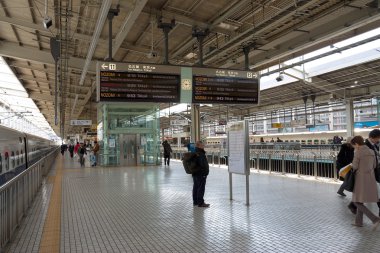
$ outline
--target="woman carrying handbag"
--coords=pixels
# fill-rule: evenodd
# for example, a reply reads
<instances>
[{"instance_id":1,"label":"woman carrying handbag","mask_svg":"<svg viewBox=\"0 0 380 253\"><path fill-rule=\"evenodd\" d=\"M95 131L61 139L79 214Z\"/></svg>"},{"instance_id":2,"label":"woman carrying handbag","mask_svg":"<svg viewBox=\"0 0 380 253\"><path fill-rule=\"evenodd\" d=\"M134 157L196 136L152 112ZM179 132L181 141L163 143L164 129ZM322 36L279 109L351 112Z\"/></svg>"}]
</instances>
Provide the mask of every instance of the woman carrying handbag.
<instances>
[{"instance_id":1,"label":"woman carrying handbag","mask_svg":"<svg viewBox=\"0 0 380 253\"><path fill-rule=\"evenodd\" d=\"M352 225L360 227L364 226L363 225L363 214L365 214L372 222L374 224L373 229L374 231L380 224L380 218L371 212L363 203L374 203L378 202L378 198L377 185L375 178L374 169L377 166L375 157L374 152L365 145L364 140L361 136L355 136L351 141L352 146L355 148L354 158L352 164L353 169L355 172L355 184L352 196L352 200L357 208L357 211L355 221Z\"/></svg>"}]
</instances>

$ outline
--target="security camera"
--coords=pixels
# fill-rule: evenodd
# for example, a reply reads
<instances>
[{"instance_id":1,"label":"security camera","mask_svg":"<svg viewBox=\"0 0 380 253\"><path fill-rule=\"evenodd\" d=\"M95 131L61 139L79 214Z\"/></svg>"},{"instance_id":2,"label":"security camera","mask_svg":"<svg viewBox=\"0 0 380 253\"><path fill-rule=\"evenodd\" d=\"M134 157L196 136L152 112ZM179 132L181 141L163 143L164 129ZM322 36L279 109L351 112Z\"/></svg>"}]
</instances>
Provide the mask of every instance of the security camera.
<instances>
[{"instance_id":1,"label":"security camera","mask_svg":"<svg viewBox=\"0 0 380 253\"><path fill-rule=\"evenodd\" d=\"M281 73L276 79L277 82L279 82L283 81L284 77Z\"/></svg>"},{"instance_id":2,"label":"security camera","mask_svg":"<svg viewBox=\"0 0 380 253\"><path fill-rule=\"evenodd\" d=\"M156 58L158 55L158 53L156 52L151 51L153 52L148 53L147 57L150 58Z\"/></svg>"},{"instance_id":3,"label":"security camera","mask_svg":"<svg viewBox=\"0 0 380 253\"><path fill-rule=\"evenodd\" d=\"M52 25L52 20L51 18L47 16L47 18L46 16L43 20L43 25L45 29L49 29Z\"/></svg>"}]
</instances>

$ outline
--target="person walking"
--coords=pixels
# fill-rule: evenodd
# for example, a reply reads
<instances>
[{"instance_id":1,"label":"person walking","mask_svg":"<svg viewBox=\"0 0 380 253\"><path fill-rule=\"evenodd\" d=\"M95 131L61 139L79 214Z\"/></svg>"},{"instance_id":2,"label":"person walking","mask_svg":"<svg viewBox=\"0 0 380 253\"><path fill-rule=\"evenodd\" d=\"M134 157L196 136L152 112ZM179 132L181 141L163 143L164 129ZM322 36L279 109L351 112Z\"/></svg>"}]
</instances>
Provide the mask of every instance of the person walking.
<instances>
[{"instance_id":1,"label":"person walking","mask_svg":"<svg viewBox=\"0 0 380 253\"><path fill-rule=\"evenodd\" d=\"M80 148L80 144L78 141L74 147L74 154L77 155L78 153L78 149Z\"/></svg>"},{"instance_id":2,"label":"person walking","mask_svg":"<svg viewBox=\"0 0 380 253\"><path fill-rule=\"evenodd\" d=\"M200 141L199 140L196 144L195 151L196 155L194 159L195 159L196 165L196 170L197 171L192 174L193 180L193 188L192 192L193 198L193 204L194 206L203 207L208 207L211 205L205 203L204 199L206 180L209 173L209 166L204 148L204 144Z\"/></svg>"},{"instance_id":3,"label":"person walking","mask_svg":"<svg viewBox=\"0 0 380 253\"><path fill-rule=\"evenodd\" d=\"M339 152L337 156L337 159L336 164L338 172L339 172L340 169L346 166L351 163L352 163L354 155L354 149L350 142L351 142L352 138L353 137L347 137L346 143L342 144ZM344 193L345 184L343 181L343 184L342 184L337 192L337 194L338 194L344 197L347 195L345 194Z\"/></svg>"},{"instance_id":4,"label":"person walking","mask_svg":"<svg viewBox=\"0 0 380 253\"><path fill-rule=\"evenodd\" d=\"M62 156L63 156L65 151L66 151L67 147L67 145L66 144L62 144L61 147L60 146Z\"/></svg>"},{"instance_id":5,"label":"person walking","mask_svg":"<svg viewBox=\"0 0 380 253\"><path fill-rule=\"evenodd\" d=\"M97 141L94 141L94 146L92 152L93 150L93 154L95 158L95 162L91 165L93 166L96 166L98 162L99 156L99 151L100 147Z\"/></svg>"},{"instance_id":6,"label":"person walking","mask_svg":"<svg viewBox=\"0 0 380 253\"><path fill-rule=\"evenodd\" d=\"M171 154L170 154L172 151L171 147L167 140L163 140L165 141L162 144L162 145L164 149L164 164L169 166L170 162L170 158Z\"/></svg>"},{"instance_id":7,"label":"person walking","mask_svg":"<svg viewBox=\"0 0 380 253\"><path fill-rule=\"evenodd\" d=\"M363 137L359 136L355 136L351 141L351 143L355 150L352 166L355 173L355 182L354 189L352 195L352 201L358 209L356 214L355 221L352 225L360 227L364 226L363 225L363 214L365 214L372 222L374 224L373 229L374 231L380 224L380 217L372 213L363 203L369 203L378 202L379 198L378 197L377 186L375 178L374 170L377 165L375 155L373 151L368 147L365 144Z\"/></svg>"},{"instance_id":8,"label":"person walking","mask_svg":"<svg viewBox=\"0 0 380 253\"><path fill-rule=\"evenodd\" d=\"M372 150L373 150L374 154L375 154L376 162L377 167L380 167L380 154L379 150L380 136L380 131L379 129L375 129L371 131L370 131L369 135L365 142L366 146ZM379 209L379 217L380 215L380 199L377 203L377 205Z\"/></svg>"},{"instance_id":9,"label":"person walking","mask_svg":"<svg viewBox=\"0 0 380 253\"><path fill-rule=\"evenodd\" d=\"M83 167L85 164L85 157L83 157L87 154L86 150L86 146L85 148L84 143L80 143L80 147L78 149L79 161L81 166Z\"/></svg>"},{"instance_id":10,"label":"person walking","mask_svg":"<svg viewBox=\"0 0 380 253\"><path fill-rule=\"evenodd\" d=\"M74 150L74 145L71 143L70 143L68 148L70 155L71 158L73 158Z\"/></svg>"}]
</instances>

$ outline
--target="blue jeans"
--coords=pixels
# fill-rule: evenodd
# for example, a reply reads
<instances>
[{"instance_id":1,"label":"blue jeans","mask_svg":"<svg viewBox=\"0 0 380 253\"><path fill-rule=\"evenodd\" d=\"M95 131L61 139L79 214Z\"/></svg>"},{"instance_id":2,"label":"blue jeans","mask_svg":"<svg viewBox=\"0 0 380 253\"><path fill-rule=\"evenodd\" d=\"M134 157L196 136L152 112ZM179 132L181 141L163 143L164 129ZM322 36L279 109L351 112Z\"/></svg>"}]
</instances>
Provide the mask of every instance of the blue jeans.
<instances>
[{"instance_id":1,"label":"blue jeans","mask_svg":"<svg viewBox=\"0 0 380 253\"><path fill-rule=\"evenodd\" d=\"M207 176L203 176L193 175L193 183L194 181L193 188L193 204L195 205L199 205L204 203L204 199L206 180Z\"/></svg>"}]
</instances>

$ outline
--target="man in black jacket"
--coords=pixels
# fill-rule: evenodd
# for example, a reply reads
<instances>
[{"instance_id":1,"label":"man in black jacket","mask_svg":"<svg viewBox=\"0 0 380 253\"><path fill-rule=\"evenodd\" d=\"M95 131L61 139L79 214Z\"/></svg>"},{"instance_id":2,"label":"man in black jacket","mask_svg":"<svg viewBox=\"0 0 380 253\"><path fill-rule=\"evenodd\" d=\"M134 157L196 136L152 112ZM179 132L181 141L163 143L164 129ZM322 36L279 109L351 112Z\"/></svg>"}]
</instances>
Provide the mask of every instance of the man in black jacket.
<instances>
[{"instance_id":1,"label":"man in black jacket","mask_svg":"<svg viewBox=\"0 0 380 253\"><path fill-rule=\"evenodd\" d=\"M380 157L379 152L380 134L380 130L378 129L374 129L369 133L369 137L365 142L365 143L370 149L374 150L377 164L378 164L378 168L380 165ZM380 214L380 199L378 203L377 201L377 204L379 208L379 216Z\"/></svg>"},{"instance_id":2,"label":"man in black jacket","mask_svg":"<svg viewBox=\"0 0 380 253\"><path fill-rule=\"evenodd\" d=\"M171 146L170 145L167 140L164 140L163 144L162 142L162 145L164 149L164 164L169 166L170 162L170 156L172 152Z\"/></svg>"},{"instance_id":3,"label":"man in black jacket","mask_svg":"<svg viewBox=\"0 0 380 253\"><path fill-rule=\"evenodd\" d=\"M194 206L203 207L208 207L211 205L204 202L204 197L206 181L207 177L209 173L209 166L204 148L204 144L200 141L198 141L197 143L196 141L196 146L195 151L196 155L195 160L196 158L196 170L197 171L192 174L194 184L193 185L193 192L192 190L193 198L193 202Z\"/></svg>"},{"instance_id":4,"label":"man in black jacket","mask_svg":"<svg viewBox=\"0 0 380 253\"><path fill-rule=\"evenodd\" d=\"M337 156L337 169L338 171L345 166L351 163L352 163L354 155L354 147L350 144L352 137L347 137L346 143L342 144L339 152ZM342 196L346 196L344 193L345 183L343 182L337 193Z\"/></svg>"}]
</instances>

